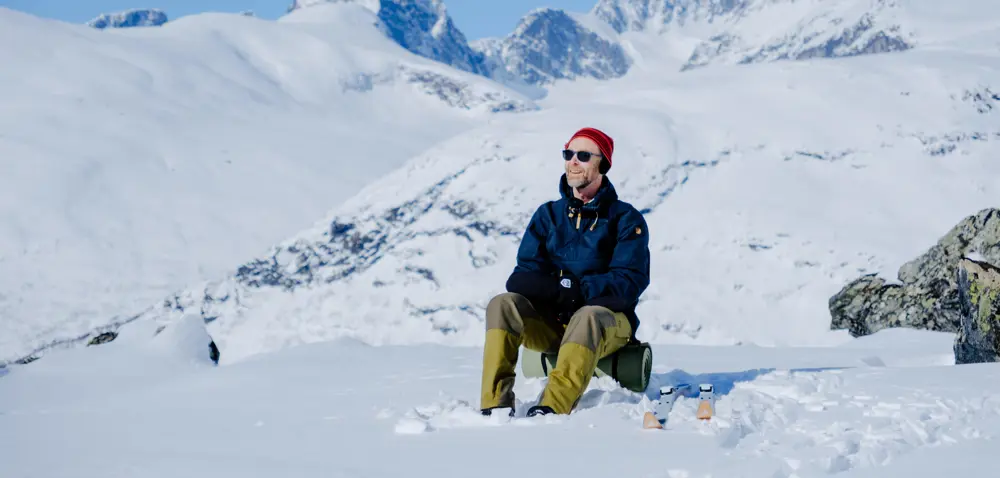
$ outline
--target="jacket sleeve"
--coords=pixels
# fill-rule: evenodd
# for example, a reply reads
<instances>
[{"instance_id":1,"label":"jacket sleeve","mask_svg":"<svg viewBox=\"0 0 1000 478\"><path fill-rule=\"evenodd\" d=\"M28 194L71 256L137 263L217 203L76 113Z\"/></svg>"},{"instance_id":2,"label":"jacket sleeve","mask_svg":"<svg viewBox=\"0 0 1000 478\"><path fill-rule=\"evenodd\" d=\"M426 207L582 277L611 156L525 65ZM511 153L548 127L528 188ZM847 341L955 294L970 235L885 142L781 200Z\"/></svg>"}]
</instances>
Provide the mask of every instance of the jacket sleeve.
<instances>
[{"instance_id":1,"label":"jacket sleeve","mask_svg":"<svg viewBox=\"0 0 1000 478\"><path fill-rule=\"evenodd\" d=\"M625 308L634 306L643 292L648 286L650 281L650 256L647 224L642 215L633 209L619 220L617 235L618 242L614 250L608 271L602 274L588 275L581 279L581 287L588 304L612 304Z\"/></svg>"},{"instance_id":2,"label":"jacket sleeve","mask_svg":"<svg viewBox=\"0 0 1000 478\"><path fill-rule=\"evenodd\" d=\"M521 240L517 255L517 263L506 283L506 291L520 294L528 298L538 307L551 304L557 300L559 291L557 279L553 273L553 266L545 245L550 225L543 205L537 209L531 219Z\"/></svg>"},{"instance_id":3,"label":"jacket sleeve","mask_svg":"<svg viewBox=\"0 0 1000 478\"><path fill-rule=\"evenodd\" d=\"M551 222L547 216L545 205L541 205L534 213L523 235L518 249L514 273L527 272L535 272L543 274L551 274L553 270L553 265L545 245L548 234L551 227Z\"/></svg>"}]
</instances>

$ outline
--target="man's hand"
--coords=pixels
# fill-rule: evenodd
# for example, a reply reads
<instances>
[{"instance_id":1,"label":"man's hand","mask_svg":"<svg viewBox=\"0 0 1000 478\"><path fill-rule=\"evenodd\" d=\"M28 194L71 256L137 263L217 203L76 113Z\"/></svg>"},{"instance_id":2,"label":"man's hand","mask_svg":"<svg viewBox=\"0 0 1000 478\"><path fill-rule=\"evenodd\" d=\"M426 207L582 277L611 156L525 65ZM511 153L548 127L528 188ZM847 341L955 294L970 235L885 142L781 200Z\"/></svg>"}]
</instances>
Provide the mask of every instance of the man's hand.
<instances>
[{"instance_id":1,"label":"man's hand","mask_svg":"<svg viewBox=\"0 0 1000 478\"><path fill-rule=\"evenodd\" d=\"M539 313L554 315L559 322L567 323L572 315L581 307L585 305L585 300L579 280L571 275L560 277L534 272L518 272L512 274L509 278L506 285L506 290L526 296Z\"/></svg>"},{"instance_id":2,"label":"man's hand","mask_svg":"<svg viewBox=\"0 0 1000 478\"><path fill-rule=\"evenodd\" d=\"M567 323L570 318L578 309L584 305L585 298L582 292L579 281L575 277L569 276L565 276L559 279L559 291L557 301L557 308L563 321Z\"/></svg>"}]
</instances>

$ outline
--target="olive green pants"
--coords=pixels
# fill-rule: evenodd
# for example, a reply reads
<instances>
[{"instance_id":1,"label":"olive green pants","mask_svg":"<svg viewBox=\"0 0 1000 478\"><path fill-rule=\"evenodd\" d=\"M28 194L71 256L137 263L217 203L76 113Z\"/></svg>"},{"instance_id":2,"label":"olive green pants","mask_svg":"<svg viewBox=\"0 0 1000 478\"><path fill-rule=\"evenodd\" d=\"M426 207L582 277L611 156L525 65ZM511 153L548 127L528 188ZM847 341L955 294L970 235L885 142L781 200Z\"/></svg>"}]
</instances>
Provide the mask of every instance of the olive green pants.
<instances>
[{"instance_id":1,"label":"olive green pants","mask_svg":"<svg viewBox=\"0 0 1000 478\"><path fill-rule=\"evenodd\" d=\"M539 314L526 297L513 293L503 293L493 298L487 307L485 344L483 360L481 409L514 406L513 384L520 345L539 352L558 353L557 365L548 375L548 381L538 405L551 407L556 413L568 414L575 408L595 371L599 360L613 353L627 344L631 337L631 326L625 315L600 306L585 306L578 310L565 325Z\"/></svg>"}]
</instances>

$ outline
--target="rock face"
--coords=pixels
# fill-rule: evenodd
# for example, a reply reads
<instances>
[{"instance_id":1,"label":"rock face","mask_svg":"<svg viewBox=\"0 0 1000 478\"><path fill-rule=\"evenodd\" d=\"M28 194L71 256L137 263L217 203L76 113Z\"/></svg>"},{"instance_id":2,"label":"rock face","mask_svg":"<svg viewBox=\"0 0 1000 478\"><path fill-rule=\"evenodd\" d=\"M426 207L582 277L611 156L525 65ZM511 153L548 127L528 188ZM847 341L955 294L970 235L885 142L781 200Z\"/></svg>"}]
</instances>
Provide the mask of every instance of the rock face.
<instances>
[{"instance_id":1,"label":"rock face","mask_svg":"<svg viewBox=\"0 0 1000 478\"><path fill-rule=\"evenodd\" d=\"M985 262L963 259L959 263L958 278L960 301L962 312L961 322L954 347L956 364L991 362L1000 362L1000 269Z\"/></svg>"},{"instance_id":2,"label":"rock face","mask_svg":"<svg viewBox=\"0 0 1000 478\"><path fill-rule=\"evenodd\" d=\"M513 32L501 40L477 43L488 64L493 70L501 69L530 85L550 85L554 80L584 78L609 79L619 77L627 73L633 61L615 38L602 35L585 25L563 10L542 7L531 12L523 18Z\"/></svg>"},{"instance_id":3,"label":"rock face","mask_svg":"<svg viewBox=\"0 0 1000 478\"><path fill-rule=\"evenodd\" d=\"M449 14L443 1L439 0L295 0L287 11L291 11L327 3L355 3L376 13L385 34L398 44L415 54L441 62L461 70L484 76L489 76L489 72L481 54L472 49L463 33L456 27Z\"/></svg>"},{"instance_id":4,"label":"rock face","mask_svg":"<svg viewBox=\"0 0 1000 478\"><path fill-rule=\"evenodd\" d=\"M899 284L892 284L874 275L865 275L848 284L829 300L832 329L847 329L854 337L867 335L889 327L904 327L951 332L958 332L963 316L958 280L959 263L966 256L976 254L993 264L1000 264L1000 209L990 208L964 219L924 254L903 265L898 272Z\"/></svg>"},{"instance_id":5,"label":"rock face","mask_svg":"<svg viewBox=\"0 0 1000 478\"><path fill-rule=\"evenodd\" d=\"M390 37L399 44L413 53L436 60L462 70L481 75L488 76L488 72L481 56L470 47L465 36L454 24L445 7L444 3L439 0L395 0L382 1L378 16L385 26Z\"/></svg>"},{"instance_id":6,"label":"rock face","mask_svg":"<svg viewBox=\"0 0 1000 478\"><path fill-rule=\"evenodd\" d=\"M124 28L141 27L160 26L164 24L168 21L168 17L163 11L156 9L136 9L112 14L103 14L89 22L88 25L94 28L100 29L111 28Z\"/></svg>"}]
</instances>

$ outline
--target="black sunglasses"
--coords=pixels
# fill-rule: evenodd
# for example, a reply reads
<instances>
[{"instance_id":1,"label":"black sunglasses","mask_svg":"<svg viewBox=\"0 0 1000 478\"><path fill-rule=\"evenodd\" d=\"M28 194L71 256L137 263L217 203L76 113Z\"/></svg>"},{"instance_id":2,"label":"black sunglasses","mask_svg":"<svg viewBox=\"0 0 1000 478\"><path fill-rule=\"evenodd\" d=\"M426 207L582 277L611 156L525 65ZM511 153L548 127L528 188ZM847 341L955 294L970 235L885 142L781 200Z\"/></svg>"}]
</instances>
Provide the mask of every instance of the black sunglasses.
<instances>
[{"instance_id":1,"label":"black sunglasses","mask_svg":"<svg viewBox=\"0 0 1000 478\"><path fill-rule=\"evenodd\" d=\"M565 161L570 161L575 154L579 161L585 163L589 161L592 156L596 156L601 157L602 155L585 151L575 151L567 149L562 151L562 155Z\"/></svg>"}]
</instances>

